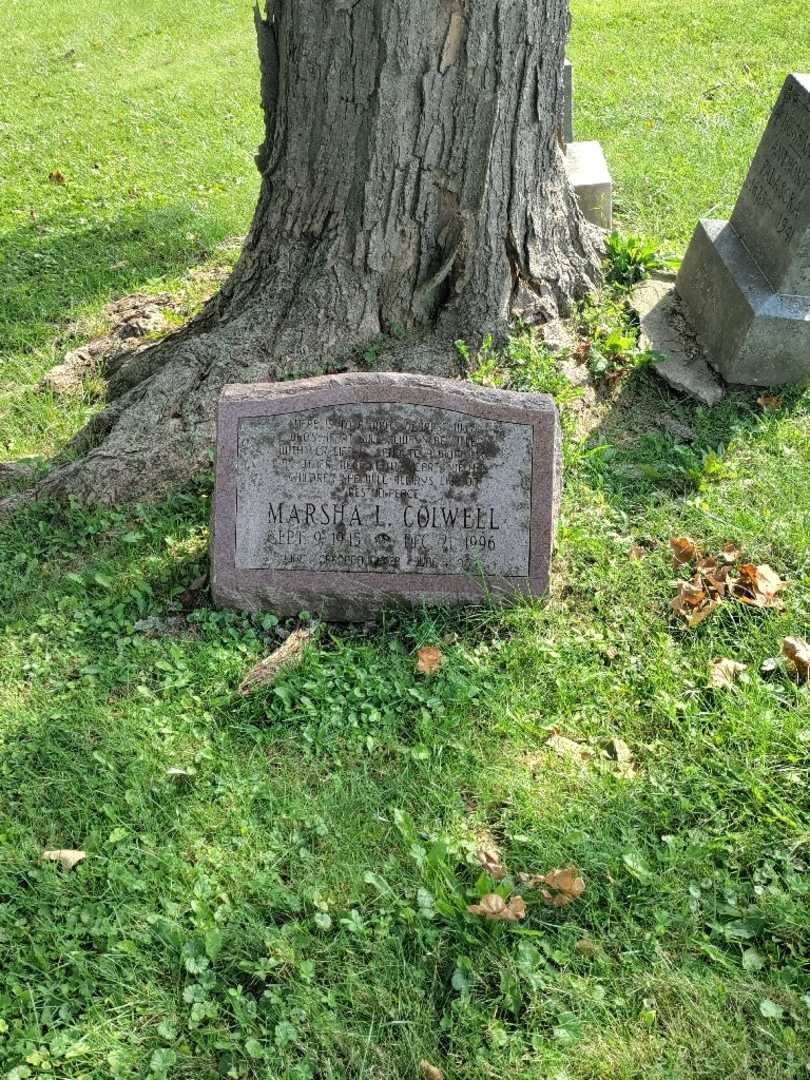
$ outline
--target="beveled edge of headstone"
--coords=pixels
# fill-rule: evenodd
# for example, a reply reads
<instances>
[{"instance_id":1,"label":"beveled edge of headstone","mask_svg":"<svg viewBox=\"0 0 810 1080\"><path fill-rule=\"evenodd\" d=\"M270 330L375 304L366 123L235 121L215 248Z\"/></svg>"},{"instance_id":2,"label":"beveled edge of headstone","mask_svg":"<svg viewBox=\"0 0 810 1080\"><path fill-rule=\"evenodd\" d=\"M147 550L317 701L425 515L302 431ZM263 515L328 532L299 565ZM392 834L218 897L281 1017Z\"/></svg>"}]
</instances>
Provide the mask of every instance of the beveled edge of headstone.
<instances>
[{"instance_id":1,"label":"beveled edge of headstone","mask_svg":"<svg viewBox=\"0 0 810 1080\"><path fill-rule=\"evenodd\" d=\"M359 373L353 372L278 383L225 385L217 407L215 486L212 517L211 590L216 606L252 611L271 610L282 615L294 615L304 608L334 621L363 621L390 602L406 602L412 592L413 602L456 603L480 602L487 596L502 598L519 595L542 595L548 591L551 557L562 484L561 436L558 411L551 395L490 389L465 382L409 373ZM530 529L531 545L529 576L516 578L489 576L483 581L469 574L425 575L411 585L406 575L331 571L235 569L237 428L241 420L343 405L388 403L419 405L450 410L481 418L533 426L533 462Z\"/></svg>"}]
</instances>

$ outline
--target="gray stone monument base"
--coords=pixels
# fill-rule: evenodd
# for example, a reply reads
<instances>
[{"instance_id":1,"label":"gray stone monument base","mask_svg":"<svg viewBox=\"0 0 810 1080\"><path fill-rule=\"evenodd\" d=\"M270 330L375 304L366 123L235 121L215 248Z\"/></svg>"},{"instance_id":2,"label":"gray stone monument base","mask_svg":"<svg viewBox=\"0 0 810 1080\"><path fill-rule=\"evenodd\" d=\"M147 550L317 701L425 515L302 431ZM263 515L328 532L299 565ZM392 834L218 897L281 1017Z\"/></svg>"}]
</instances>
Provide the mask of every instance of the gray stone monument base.
<instances>
[{"instance_id":1,"label":"gray stone monument base","mask_svg":"<svg viewBox=\"0 0 810 1080\"><path fill-rule=\"evenodd\" d=\"M802 383L810 380L810 298L780 294L773 290L727 221L700 220L678 275L677 288L710 362L727 382L752 385L772 385Z\"/></svg>"},{"instance_id":2,"label":"gray stone monument base","mask_svg":"<svg viewBox=\"0 0 810 1080\"><path fill-rule=\"evenodd\" d=\"M569 180L575 190L582 214L590 222L604 229L610 229L612 224L612 198L613 184L602 148L599 142L593 141L571 142L566 148L566 168Z\"/></svg>"}]
</instances>

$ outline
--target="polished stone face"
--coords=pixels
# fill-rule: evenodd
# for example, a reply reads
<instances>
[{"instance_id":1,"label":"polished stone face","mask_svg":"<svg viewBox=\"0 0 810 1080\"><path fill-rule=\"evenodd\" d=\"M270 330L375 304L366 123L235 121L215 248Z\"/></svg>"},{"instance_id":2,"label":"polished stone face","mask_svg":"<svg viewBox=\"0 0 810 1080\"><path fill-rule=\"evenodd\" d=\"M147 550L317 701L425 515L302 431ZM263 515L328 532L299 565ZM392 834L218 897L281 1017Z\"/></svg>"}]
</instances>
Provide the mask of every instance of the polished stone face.
<instances>
[{"instance_id":1,"label":"polished stone face","mask_svg":"<svg viewBox=\"0 0 810 1080\"><path fill-rule=\"evenodd\" d=\"M545 592L560 485L559 425L555 406L549 396L489 390L454 381L402 374L348 374L274 385L226 387L219 405L213 559L213 595L221 605L294 614L304 608L338 620L366 619L388 602L476 603L495 595Z\"/></svg>"},{"instance_id":2,"label":"polished stone face","mask_svg":"<svg viewBox=\"0 0 810 1080\"><path fill-rule=\"evenodd\" d=\"M533 428L422 405L390 403L335 406L240 421L238 434L236 566L241 569L332 571L420 574L481 572L520 577L529 574L532 450Z\"/></svg>"}]
</instances>

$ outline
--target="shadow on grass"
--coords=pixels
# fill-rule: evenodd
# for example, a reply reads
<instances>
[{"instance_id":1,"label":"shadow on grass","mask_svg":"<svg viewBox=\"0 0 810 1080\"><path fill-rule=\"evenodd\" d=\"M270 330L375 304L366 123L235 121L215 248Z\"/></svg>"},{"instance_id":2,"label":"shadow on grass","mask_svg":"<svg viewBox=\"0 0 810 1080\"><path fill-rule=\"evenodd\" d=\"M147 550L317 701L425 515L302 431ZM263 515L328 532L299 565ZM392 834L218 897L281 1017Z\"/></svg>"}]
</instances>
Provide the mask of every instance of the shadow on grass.
<instances>
[{"instance_id":1,"label":"shadow on grass","mask_svg":"<svg viewBox=\"0 0 810 1080\"><path fill-rule=\"evenodd\" d=\"M0 347L17 351L28 351L47 344L59 328L63 328L82 311L133 291L145 284L176 275L204 261L225 238L215 217L196 214L188 207L168 207L149 211L135 210L112 222L104 221L72 228L32 223L0 239L0 290L5 298L0 315Z\"/></svg>"},{"instance_id":2,"label":"shadow on grass","mask_svg":"<svg viewBox=\"0 0 810 1080\"><path fill-rule=\"evenodd\" d=\"M731 387L721 404L711 408L673 391L651 371L641 368L629 376L601 422L593 429L580 459L592 483L600 489L615 508L630 514L655 502L690 497L708 482L725 478L728 444L742 440L752 442L762 437L773 420L787 419L803 407L804 387L779 387L773 392L782 400L775 412L765 412L756 400L764 393L763 387Z\"/></svg>"}]
</instances>

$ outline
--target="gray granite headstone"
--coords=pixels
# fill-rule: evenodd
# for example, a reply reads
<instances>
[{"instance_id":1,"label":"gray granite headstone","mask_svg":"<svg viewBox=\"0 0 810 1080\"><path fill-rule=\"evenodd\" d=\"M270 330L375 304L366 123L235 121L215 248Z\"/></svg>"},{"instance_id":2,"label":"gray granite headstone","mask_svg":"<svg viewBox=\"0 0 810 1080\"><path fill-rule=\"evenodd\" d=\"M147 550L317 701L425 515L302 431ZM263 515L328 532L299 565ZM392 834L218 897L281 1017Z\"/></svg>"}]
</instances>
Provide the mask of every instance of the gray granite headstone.
<instances>
[{"instance_id":1,"label":"gray granite headstone","mask_svg":"<svg viewBox=\"0 0 810 1080\"><path fill-rule=\"evenodd\" d=\"M561 121L560 137L565 153L565 163L568 179L576 194L580 211L587 220L603 229L611 229L612 222L613 183L601 144L595 141L574 142L574 90L573 65L565 59L563 69L563 111Z\"/></svg>"},{"instance_id":2,"label":"gray granite headstone","mask_svg":"<svg viewBox=\"0 0 810 1080\"><path fill-rule=\"evenodd\" d=\"M304 609L338 621L366 620L387 602L476 603L488 596L543 593L547 586L561 475L558 414L550 396L490 390L455 381L413 375L353 373L279 384L226 386L220 399L217 423L217 457L211 590L219 606L293 614Z\"/></svg>"},{"instance_id":3,"label":"gray granite headstone","mask_svg":"<svg viewBox=\"0 0 810 1080\"><path fill-rule=\"evenodd\" d=\"M731 226L774 290L782 294L810 296L810 75L789 75L784 85L750 169L731 217Z\"/></svg>"},{"instance_id":4,"label":"gray granite headstone","mask_svg":"<svg viewBox=\"0 0 810 1080\"><path fill-rule=\"evenodd\" d=\"M810 381L810 75L793 74L787 78L729 222L703 219L699 224L678 275L677 287L709 359L728 382L765 386Z\"/></svg>"}]
</instances>

